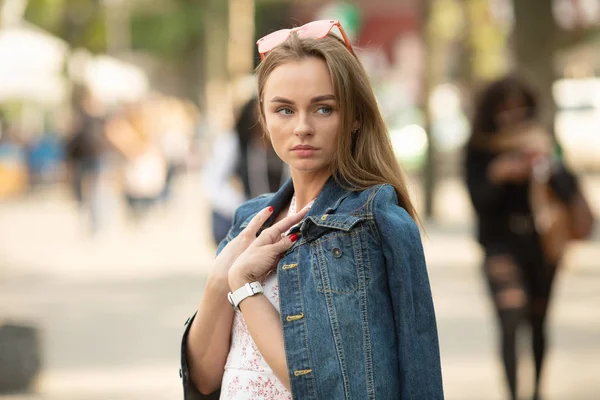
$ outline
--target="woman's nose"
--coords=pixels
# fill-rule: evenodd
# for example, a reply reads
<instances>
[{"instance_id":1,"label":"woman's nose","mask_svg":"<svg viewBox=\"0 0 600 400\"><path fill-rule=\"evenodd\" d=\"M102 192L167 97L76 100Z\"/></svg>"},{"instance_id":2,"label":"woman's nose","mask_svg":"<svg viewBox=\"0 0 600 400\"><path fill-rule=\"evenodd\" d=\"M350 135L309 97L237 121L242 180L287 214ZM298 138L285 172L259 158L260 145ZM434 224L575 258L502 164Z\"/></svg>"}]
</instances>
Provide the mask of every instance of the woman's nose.
<instances>
[{"instance_id":1,"label":"woman's nose","mask_svg":"<svg viewBox=\"0 0 600 400\"><path fill-rule=\"evenodd\" d=\"M314 134L314 129L307 115L303 115L299 114L298 116L296 125L294 129L294 134L298 136L305 136Z\"/></svg>"}]
</instances>

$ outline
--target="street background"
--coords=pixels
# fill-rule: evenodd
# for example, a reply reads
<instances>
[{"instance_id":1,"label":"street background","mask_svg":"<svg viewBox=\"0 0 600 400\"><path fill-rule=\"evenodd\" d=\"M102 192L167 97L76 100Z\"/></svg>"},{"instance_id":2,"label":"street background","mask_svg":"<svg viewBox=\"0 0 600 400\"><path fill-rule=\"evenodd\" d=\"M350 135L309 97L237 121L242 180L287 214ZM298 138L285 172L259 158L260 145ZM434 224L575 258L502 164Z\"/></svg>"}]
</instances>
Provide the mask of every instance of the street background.
<instances>
[{"instance_id":1,"label":"street background","mask_svg":"<svg viewBox=\"0 0 600 400\"><path fill-rule=\"evenodd\" d=\"M340 19L367 71L387 123L397 158L410 177L410 188L424 223L423 238L438 319L445 392L448 400L499 400L507 398L496 336L496 321L481 269L482 253L474 237L474 215L463 181L463 150L468 139L476 94L490 81L515 72L536 88L543 111L542 122L553 129L565 160L581 178L583 190L596 215L600 215L600 0L357 0L353 1L267 0L0 0L0 324L28 325L39 332L42 366L31 388L23 394L0 394L0 400L168 400L181 398L179 348L185 322L197 307L215 251L211 227L213 210L244 200L239 177L222 176L228 191L216 190L210 178L230 158L221 146L231 135L242 105L254 95L253 68L260 62L254 42L265 34L318 19ZM571 244L556 282L549 324L550 346L544 381L545 400L597 400L600 388L600 229L590 239ZM73 156L72 143L82 135L99 133L111 146L95 144L88 154ZM529 394L534 368L523 353L520 393ZM521 348L529 348L525 331ZM215 200L215 193L229 196Z\"/></svg>"},{"instance_id":2,"label":"street background","mask_svg":"<svg viewBox=\"0 0 600 400\"><path fill-rule=\"evenodd\" d=\"M21 202L4 205L0 214L0 227L12 226L10 232L3 228L0 240L0 314L6 319L25 320L40 326L44 344L44 370L37 387L39 395L0 396L1 400L97 400L162 400L181 398L178 357L179 343L184 323L200 299L213 252L208 232L208 211L197 188L196 176L188 176L181 183L173 207L154 217L140 230L115 225L112 235L92 241L81 233L69 196L60 187ZM426 224L424 242L438 319L446 397L450 400L503 399L503 382L496 350L493 313L480 270L480 251L472 236L471 214L464 189L454 182L445 182L448 193L438 204L442 222ZM547 400L593 400L597 398L600 368L600 267L600 244L597 239L572 246L558 281L550 319L551 347L546 378ZM600 200L600 178L586 179L586 188ZM524 362L522 374L532 374L531 365Z\"/></svg>"}]
</instances>

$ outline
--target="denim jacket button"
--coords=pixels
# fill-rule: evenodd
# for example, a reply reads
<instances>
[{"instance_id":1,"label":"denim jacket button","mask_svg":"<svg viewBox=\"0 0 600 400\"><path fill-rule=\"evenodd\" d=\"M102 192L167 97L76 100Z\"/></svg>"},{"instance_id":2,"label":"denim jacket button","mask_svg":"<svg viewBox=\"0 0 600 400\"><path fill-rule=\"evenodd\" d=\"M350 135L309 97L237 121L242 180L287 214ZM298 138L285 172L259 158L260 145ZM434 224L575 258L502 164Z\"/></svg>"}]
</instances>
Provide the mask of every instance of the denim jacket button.
<instances>
[{"instance_id":1,"label":"denim jacket button","mask_svg":"<svg viewBox=\"0 0 600 400\"><path fill-rule=\"evenodd\" d=\"M341 257L342 253L342 251L341 249L336 247L332 249L332 253L335 258L337 258Z\"/></svg>"},{"instance_id":2,"label":"denim jacket button","mask_svg":"<svg viewBox=\"0 0 600 400\"><path fill-rule=\"evenodd\" d=\"M320 218L322 221L323 221L327 220L328 215L326 214L324 215Z\"/></svg>"}]
</instances>

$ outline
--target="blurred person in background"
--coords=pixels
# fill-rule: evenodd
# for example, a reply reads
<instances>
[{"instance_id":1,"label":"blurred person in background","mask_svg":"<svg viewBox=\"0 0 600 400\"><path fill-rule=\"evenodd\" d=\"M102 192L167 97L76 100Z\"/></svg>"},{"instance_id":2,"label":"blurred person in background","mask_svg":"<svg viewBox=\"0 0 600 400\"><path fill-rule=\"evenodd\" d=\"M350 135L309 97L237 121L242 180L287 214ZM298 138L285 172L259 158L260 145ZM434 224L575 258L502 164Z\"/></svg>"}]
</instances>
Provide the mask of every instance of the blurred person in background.
<instances>
[{"instance_id":1,"label":"blurred person in background","mask_svg":"<svg viewBox=\"0 0 600 400\"><path fill-rule=\"evenodd\" d=\"M64 156L64 143L56 132L50 128L47 118L46 118L43 131L27 145L27 152L30 181L31 185L38 184L55 183L60 181L64 176L64 170L63 166Z\"/></svg>"},{"instance_id":2,"label":"blurred person in background","mask_svg":"<svg viewBox=\"0 0 600 400\"><path fill-rule=\"evenodd\" d=\"M186 399L357 399L444 399L435 314L416 214L401 171L394 154L387 129L368 78L338 20L315 21L298 28L275 32L258 41L262 62L258 68L258 96L260 120L278 156L290 167L292 177L275 194L261 195L238 208L226 239L221 243L197 312L189 321L183 338L181 375ZM345 40L330 32L336 26Z\"/></svg>"},{"instance_id":3,"label":"blurred person in background","mask_svg":"<svg viewBox=\"0 0 600 400\"><path fill-rule=\"evenodd\" d=\"M156 116L157 120L154 127L157 131L158 142L158 146L164 157L167 165L167 169L163 191L161 193L161 201L168 202L171 197L173 182L179 172L183 171L186 166L188 158L190 155L192 139L196 125L195 106L178 99L170 97L165 97L158 101L159 105Z\"/></svg>"},{"instance_id":4,"label":"blurred person in background","mask_svg":"<svg viewBox=\"0 0 600 400\"><path fill-rule=\"evenodd\" d=\"M289 177L289 168L277 155L268 140L265 136L257 115L258 107L256 97L252 97L243 106L236 120L234 132L224 132L217 137L213 145L211 156L207 163L203 172L203 184L212 209L212 230L214 242L217 246L226 236L232 224L232 220L235 210L245 201L263 194L276 192Z\"/></svg>"},{"instance_id":5,"label":"blurred person in background","mask_svg":"<svg viewBox=\"0 0 600 400\"><path fill-rule=\"evenodd\" d=\"M478 220L478 238L485 252L484 272L499 321L502 357L511 400L517 399L517 370L516 335L518 327L526 321L531 329L532 345L536 371L533 400L540 400L540 385L546 349L546 321L555 275L569 235L569 227L550 220L559 216L554 210L576 210L583 224L573 236L584 237L591 231L591 213L580 192L576 178L565 166L552 135L539 121L538 101L530 88L517 77L509 76L492 83L483 90L476 104L471 136L466 153L466 183Z\"/></svg>"},{"instance_id":6,"label":"blurred person in background","mask_svg":"<svg viewBox=\"0 0 600 400\"><path fill-rule=\"evenodd\" d=\"M75 91L75 98L76 102L74 131L65 145L65 155L69 165L72 189L80 208L88 214L90 232L95 233L100 228L103 203L102 194L102 175L106 171L110 149L110 144L105 134L106 116L106 110L104 104L87 88L80 88Z\"/></svg>"},{"instance_id":7,"label":"blurred person in background","mask_svg":"<svg viewBox=\"0 0 600 400\"><path fill-rule=\"evenodd\" d=\"M18 132L14 126L9 123L8 119L4 117L1 109L0 112L0 199L21 194L27 189L28 183L26 160L26 153L23 145L18 139Z\"/></svg>"},{"instance_id":8,"label":"blurred person in background","mask_svg":"<svg viewBox=\"0 0 600 400\"><path fill-rule=\"evenodd\" d=\"M107 126L107 136L115 148L119 151L123 158L123 184L122 188L129 216L133 222L137 223L159 202L165 187L167 172L167 162L158 145L158 138L154 133L152 124L157 116L152 114L153 108L148 106L146 102L126 105L121 111L113 116Z\"/></svg>"}]
</instances>

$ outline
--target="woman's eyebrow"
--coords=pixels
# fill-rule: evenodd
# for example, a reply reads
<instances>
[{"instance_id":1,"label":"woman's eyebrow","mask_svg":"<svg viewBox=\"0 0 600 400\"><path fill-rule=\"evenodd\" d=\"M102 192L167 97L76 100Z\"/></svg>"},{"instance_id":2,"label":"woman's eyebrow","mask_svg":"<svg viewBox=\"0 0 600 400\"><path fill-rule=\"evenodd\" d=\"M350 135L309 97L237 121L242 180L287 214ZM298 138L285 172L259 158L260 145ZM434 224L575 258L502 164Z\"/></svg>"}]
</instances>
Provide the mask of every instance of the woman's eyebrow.
<instances>
[{"instance_id":1,"label":"woman's eyebrow","mask_svg":"<svg viewBox=\"0 0 600 400\"><path fill-rule=\"evenodd\" d=\"M336 100L335 96L331 94L329 94L325 95L317 96L311 99L311 103L315 103L324 101L329 100Z\"/></svg>"},{"instance_id":2,"label":"woman's eyebrow","mask_svg":"<svg viewBox=\"0 0 600 400\"><path fill-rule=\"evenodd\" d=\"M330 100L336 100L335 96L331 94L326 94L328 95L322 95L314 97L311 99L311 103L315 103ZM271 102L272 102L288 104L295 104L293 101L288 99L277 96L273 98L272 97Z\"/></svg>"},{"instance_id":3,"label":"woman's eyebrow","mask_svg":"<svg viewBox=\"0 0 600 400\"><path fill-rule=\"evenodd\" d=\"M291 105L295 103L291 100L284 98L276 96L277 97L272 98L271 100L272 104L273 102L278 103L291 104Z\"/></svg>"}]
</instances>

